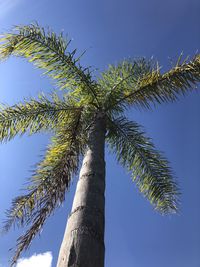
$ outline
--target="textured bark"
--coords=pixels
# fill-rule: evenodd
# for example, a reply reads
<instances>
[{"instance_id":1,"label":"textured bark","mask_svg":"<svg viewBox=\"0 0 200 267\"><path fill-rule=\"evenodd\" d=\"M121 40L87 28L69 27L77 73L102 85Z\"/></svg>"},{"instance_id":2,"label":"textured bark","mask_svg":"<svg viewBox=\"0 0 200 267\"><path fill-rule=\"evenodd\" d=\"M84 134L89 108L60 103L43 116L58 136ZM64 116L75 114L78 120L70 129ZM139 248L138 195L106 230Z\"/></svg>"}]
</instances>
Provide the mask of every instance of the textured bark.
<instances>
[{"instance_id":1,"label":"textured bark","mask_svg":"<svg viewBox=\"0 0 200 267\"><path fill-rule=\"evenodd\" d=\"M105 247L104 248L105 200L104 194L105 190L105 164L104 157L105 135L105 121L102 116L98 116L96 119L89 136L89 142L87 150L84 157L79 179L77 186L72 208L72 211L68 219L64 237L60 250L57 267L103 267L104 263Z\"/></svg>"}]
</instances>

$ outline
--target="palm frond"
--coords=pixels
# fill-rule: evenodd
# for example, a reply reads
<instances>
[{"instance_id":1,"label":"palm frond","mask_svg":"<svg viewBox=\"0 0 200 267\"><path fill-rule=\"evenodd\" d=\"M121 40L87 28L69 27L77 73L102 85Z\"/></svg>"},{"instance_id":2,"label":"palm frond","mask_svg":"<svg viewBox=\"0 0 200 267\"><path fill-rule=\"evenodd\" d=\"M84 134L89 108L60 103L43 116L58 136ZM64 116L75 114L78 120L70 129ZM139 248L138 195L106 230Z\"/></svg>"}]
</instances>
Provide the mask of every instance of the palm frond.
<instances>
[{"instance_id":1,"label":"palm frond","mask_svg":"<svg viewBox=\"0 0 200 267\"><path fill-rule=\"evenodd\" d=\"M28 190L28 194L16 198L13 201L11 209L7 213L7 220L4 226L4 230L8 231L12 225L22 226L31 224L31 226L24 235L18 238L17 243L17 248L14 255L11 266L16 263L22 251L27 249L35 236L41 229L46 220L52 213L65 199L65 194L70 185L72 177L77 172L79 164L79 157L83 150L85 145L80 133L82 125L81 120L81 111L69 125L64 128L58 130L56 135L53 139L53 143L48 149L44 160L40 162L37 169L32 177L26 190Z\"/></svg>"},{"instance_id":2,"label":"palm frond","mask_svg":"<svg viewBox=\"0 0 200 267\"><path fill-rule=\"evenodd\" d=\"M167 161L160 152L156 150L150 139L146 137L138 124L128 120L124 117L120 117L114 120L108 119L108 126L109 129L107 139L108 142L111 147L116 153L118 161L132 173L132 178L136 183L141 193L152 203L155 208L162 213L177 212L178 196L179 194L176 182L174 180L172 172Z\"/></svg>"},{"instance_id":3,"label":"palm frond","mask_svg":"<svg viewBox=\"0 0 200 267\"><path fill-rule=\"evenodd\" d=\"M161 67L155 61L143 60L141 66L143 65L144 70L141 68L137 68L138 72L135 73L134 70L135 62L131 63L123 63L128 66L125 72L123 64L118 66L117 77L118 77L118 81L116 77L114 79L116 82L112 88L112 92L109 98L109 104L106 109L111 110L119 106L126 107L130 105L134 105L140 107L149 109L152 104L160 104L164 102L171 102L177 100L180 95L183 95L187 92L194 89L200 80L200 55L197 55L188 62L188 57L183 61L181 55L173 68L167 72L162 75L160 71ZM104 85L107 81L107 75L103 79ZM108 75L111 80L112 75Z\"/></svg>"},{"instance_id":4,"label":"palm frond","mask_svg":"<svg viewBox=\"0 0 200 267\"><path fill-rule=\"evenodd\" d=\"M0 59L5 59L12 54L16 56L25 57L37 67L45 70L45 74L49 75L52 78L57 81L58 86L63 89L66 88L73 88L83 84L91 87L94 83L91 78L91 72L89 68L85 68L81 67L80 62L80 57L75 57L76 53L76 49L71 52L66 51L71 41L67 41L63 36L63 34L57 35L53 32L51 30L45 31L45 29L40 27L36 24L32 24L27 26L16 26L10 33L6 33L0 36Z\"/></svg>"},{"instance_id":5,"label":"palm frond","mask_svg":"<svg viewBox=\"0 0 200 267\"><path fill-rule=\"evenodd\" d=\"M71 106L67 99L60 99L56 94L52 94L52 101L43 95L39 96L39 100L31 99L28 101L25 100L24 103L20 103L10 107L11 106L2 105L0 111L0 141L5 141L9 140L13 138L18 134L23 134L26 132L32 134L42 130L52 129L56 126L59 121L64 119L66 120L67 116L71 115L82 109L79 107Z\"/></svg>"},{"instance_id":6,"label":"palm frond","mask_svg":"<svg viewBox=\"0 0 200 267\"><path fill-rule=\"evenodd\" d=\"M104 90L104 106L105 110L109 110L110 108L115 109L120 112L126 108L123 102L118 105L114 104L121 99L129 93L137 83L137 81L145 76L152 71L152 60L147 60L144 58L139 58L135 60L126 60L122 62L117 65L109 65L108 70L102 73L100 79L99 77L98 82Z\"/></svg>"}]
</instances>

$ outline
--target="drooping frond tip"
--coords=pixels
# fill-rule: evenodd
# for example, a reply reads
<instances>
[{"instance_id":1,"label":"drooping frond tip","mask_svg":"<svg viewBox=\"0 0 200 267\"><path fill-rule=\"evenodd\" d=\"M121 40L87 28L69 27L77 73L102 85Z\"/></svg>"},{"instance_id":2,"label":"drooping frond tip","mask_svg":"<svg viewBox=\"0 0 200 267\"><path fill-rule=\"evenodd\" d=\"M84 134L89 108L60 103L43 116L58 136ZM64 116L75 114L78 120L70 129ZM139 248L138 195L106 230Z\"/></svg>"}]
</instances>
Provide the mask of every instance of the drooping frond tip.
<instances>
[{"instance_id":1,"label":"drooping frond tip","mask_svg":"<svg viewBox=\"0 0 200 267\"><path fill-rule=\"evenodd\" d=\"M7 213L8 218L4 226L4 230L7 231L14 225L22 226L31 224L31 227L26 232L26 233L17 239L17 248L14 256L12 260L12 266L16 263L22 251L27 249L31 242L38 232L40 232L46 220L52 213L65 199L65 193L69 188L73 175L77 173L79 162L79 157L83 150L85 145L80 133L82 125L81 120L81 111L71 122L71 126L67 125L67 128L58 130L56 135L53 139L53 144L48 149L45 158L39 164L26 189L28 193L13 200L12 207Z\"/></svg>"},{"instance_id":2,"label":"drooping frond tip","mask_svg":"<svg viewBox=\"0 0 200 267\"><path fill-rule=\"evenodd\" d=\"M36 66L39 68L44 69L46 74L55 80L60 88L65 89L63 88L71 89L82 84L88 85L92 84L91 73L89 68L85 68L81 67L80 62L80 56L76 57L76 49L71 52L67 50L70 42L64 38L62 32L59 36L51 30L45 31L45 29L40 27L36 24L32 24L27 26L16 26L11 32L0 35L0 59L2 60L8 58L11 54L17 56L26 58Z\"/></svg>"},{"instance_id":3,"label":"drooping frond tip","mask_svg":"<svg viewBox=\"0 0 200 267\"><path fill-rule=\"evenodd\" d=\"M139 125L134 122L128 121L125 117L121 117L114 120L110 120L109 125L109 131L107 139L111 147L116 153L118 161L130 171L133 178L141 193L153 204L154 208L162 213L173 213L178 211L178 203L179 191L168 162L155 148L150 139L145 136Z\"/></svg>"}]
</instances>

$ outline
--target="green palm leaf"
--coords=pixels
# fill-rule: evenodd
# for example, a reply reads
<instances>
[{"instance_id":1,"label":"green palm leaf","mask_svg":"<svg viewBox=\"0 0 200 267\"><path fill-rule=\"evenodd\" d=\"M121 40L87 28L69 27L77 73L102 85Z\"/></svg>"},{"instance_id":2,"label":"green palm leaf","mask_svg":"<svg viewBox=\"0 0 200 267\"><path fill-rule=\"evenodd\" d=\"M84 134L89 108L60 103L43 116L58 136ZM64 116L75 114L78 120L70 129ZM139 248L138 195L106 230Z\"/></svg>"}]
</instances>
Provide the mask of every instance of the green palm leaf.
<instances>
[{"instance_id":1,"label":"green palm leaf","mask_svg":"<svg viewBox=\"0 0 200 267\"><path fill-rule=\"evenodd\" d=\"M0 141L5 141L9 140L13 138L18 134L23 134L26 132L32 134L42 130L46 130L53 129L57 125L59 121L64 120L67 122L67 118L81 109L82 108L71 106L68 100L68 103L66 99L61 99L55 94L54 94L51 101L44 96L44 95L39 97L39 100L32 99L28 101L24 101L24 103L20 103L10 107L3 105L0 110Z\"/></svg>"},{"instance_id":2,"label":"green palm leaf","mask_svg":"<svg viewBox=\"0 0 200 267\"><path fill-rule=\"evenodd\" d=\"M109 125L109 130L107 140L111 147L116 153L118 161L130 171L131 171L133 181L135 181L140 191L155 207L158 210L162 213L177 212L178 197L179 193L167 160L156 150L150 139L146 137L138 124L127 120L124 116L116 119L108 121Z\"/></svg>"},{"instance_id":3,"label":"green palm leaf","mask_svg":"<svg viewBox=\"0 0 200 267\"><path fill-rule=\"evenodd\" d=\"M125 107L132 105L144 108L150 108L152 104L160 104L164 102L169 102L177 100L180 95L183 95L187 92L194 89L197 84L200 80L200 55L197 55L189 61L187 59L183 60L181 55L174 67L169 71L163 74L161 74L159 65L153 61L142 59L131 62L129 61L125 61L117 66L118 67L111 66L107 72L105 72L99 82L106 88L110 87L110 94L107 99L106 110L111 110L120 106Z\"/></svg>"},{"instance_id":4,"label":"green palm leaf","mask_svg":"<svg viewBox=\"0 0 200 267\"><path fill-rule=\"evenodd\" d=\"M52 213L65 199L65 193L69 188L72 177L77 172L79 164L79 158L84 148L84 143L80 136L81 127L81 112L65 129L58 130L56 135L53 139L53 143L48 149L44 160L40 162L34 174L31 179L28 187L25 189L29 191L26 195L19 196L13 200L11 209L7 213L8 220L5 222L4 231L8 231L12 225L24 226L25 225L31 224L31 226L24 235L18 238L17 243L17 248L11 264L17 263L16 262L23 250L28 248L32 240L41 229L46 220Z\"/></svg>"},{"instance_id":5,"label":"green palm leaf","mask_svg":"<svg viewBox=\"0 0 200 267\"><path fill-rule=\"evenodd\" d=\"M16 56L25 57L31 62L39 68L44 69L46 74L55 80L60 88L73 88L79 85L85 84L91 86L92 82L89 68L84 68L79 65L80 57L75 58L76 50L72 51L73 52L66 51L70 42L65 39L62 34L57 35L53 32L49 30L45 32L44 28L40 28L37 24L32 24L28 26L17 26L9 33L1 35L0 42L2 43L0 46L0 58L5 59L12 54Z\"/></svg>"},{"instance_id":6,"label":"green palm leaf","mask_svg":"<svg viewBox=\"0 0 200 267\"><path fill-rule=\"evenodd\" d=\"M109 65L108 70L102 73L100 79L99 77L98 82L103 89L106 93L104 96L105 101L104 103L106 111L111 107L115 109L123 110L119 109L121 105L115 105L115 103L121 99L133 90L136 85L138 80L144 77L152 71L152 60L147 60L143 58L140 58L136 60L126 60L116 65ZM123 103L120 103L124 108Z\"/></svg>"}]
</instances>

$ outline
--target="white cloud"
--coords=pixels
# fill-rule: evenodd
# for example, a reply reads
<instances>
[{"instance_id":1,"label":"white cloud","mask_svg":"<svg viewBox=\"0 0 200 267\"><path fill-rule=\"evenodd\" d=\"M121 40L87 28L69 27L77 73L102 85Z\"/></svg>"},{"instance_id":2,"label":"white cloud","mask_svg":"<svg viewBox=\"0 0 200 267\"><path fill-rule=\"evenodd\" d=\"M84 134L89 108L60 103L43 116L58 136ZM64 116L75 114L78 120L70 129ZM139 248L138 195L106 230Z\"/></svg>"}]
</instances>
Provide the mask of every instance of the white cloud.
<instances>
[{"instance_id":1,"label":"white cloud","mask_svg":"<svg viewBox=\"0 0 200 267\"><path fill-rule=\"evenodd\" d=\"M0 0L0 18L1 18L6 15L18 4L20 4L18 3L22 1L20 0Z\"/></svg>"},{"instance_id":2,"label":"white cloud","mask_svg":"<svg viewBox=\"0 0 200 267\"><path fill-rule=\"evenodd\" d=\"M39 254L35 254L29 258L23 258L18 260L16 267L47 267L51 267L52 263L52 258L53 260L52 253L50 252L44 252L46 253Z\"/></svg>"}]
</instances>

